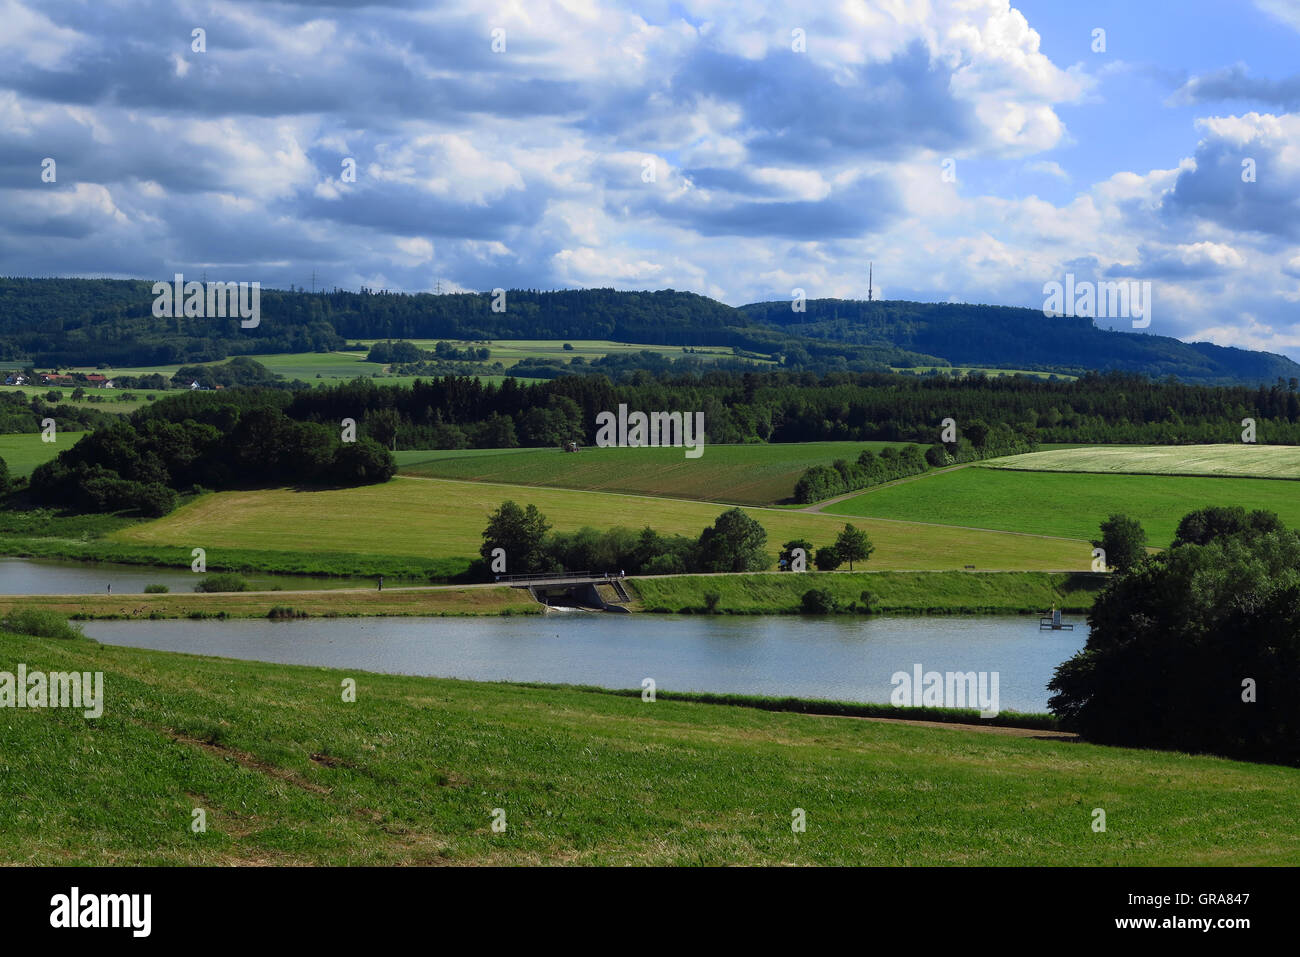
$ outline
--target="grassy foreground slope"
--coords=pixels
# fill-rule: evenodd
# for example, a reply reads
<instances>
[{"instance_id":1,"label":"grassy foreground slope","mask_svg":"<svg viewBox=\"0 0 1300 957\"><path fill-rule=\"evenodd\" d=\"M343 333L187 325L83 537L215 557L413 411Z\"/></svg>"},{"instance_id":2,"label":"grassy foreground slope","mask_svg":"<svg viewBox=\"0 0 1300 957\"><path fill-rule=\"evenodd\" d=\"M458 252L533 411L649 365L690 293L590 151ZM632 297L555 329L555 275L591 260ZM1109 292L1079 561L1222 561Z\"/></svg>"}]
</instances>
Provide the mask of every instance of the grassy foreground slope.
<instances>
[{"instance_id":1,"label":"grassy foreground slope","mask_svg":"<svg viewBox=\"0 0 1300 957\"><path fill-rule=\"evenodd\" d=\"M983 463L984 467L1036 471L1183 475L1300 479L1300 447L1233 444L1182 446L1093 446L1028 453L989 460Z\"/></svg>"},{"instance_id":2,"label":"grassy foreground slope","mask_svg":"<svg viewBox=\"0 0 1300 957\"><path fill-rule=\"evenodd\" d=\"M791 498L800 475L812 465L828 465L841 458L854 462L865 448L877 451L888 446L901 447L907 443L874 442L829 442L758 445L707 445L699 459L687 459L682 448L587 448L574 455L553 447L504 456L491 451L478 455L430 452L427 459L405 463L399 471L408 475L662 496L755 505L765 505Z\"/></svg>"},{"instance_id":3,"label":"grassy foreground slope","mask_svg":"<svg viewBox=\"0 0 1300 957\"><path fill-rule=\"evenodd\" d=\"M1294 864L1300 861L1293 811L1300 796L1300 770L1000 734L617 696L587 691L381 675L216 659L0 634L0 669L104 671L105 706L98 720L66 709L7 710L0 724L0 752L14 767L0 777L0 864L423 864L432 863L713 864ZM1107 810L1107 832L1092 832L1092 808ZM794 808L807 812L807 833L790 831ZM206 811L207 833L190 831L195 808ZM340 700L344 678L356 679L356 702ZM490 826L495 808L505 812L506 831L495 834Z\"/></svg>"},{"instance_id":4,"label":"grassy foreground slope","mask_svg":"<svg viewBox=\"0 0 1300 957\"><path fill-rule=\"evenodd\" d=\"M1300 527L1300 488L1291 483L1264 479L1068 473L1014 471L973 466L930 476L925 479L867 492L826 507L823 513L841 516L867 516L905 521L925 521L978 528L1001 529L1082 539L1098 536L1098 525L1113 513L1122 513L1139 520L1148 534L1149 546L1167 546L1172 540L1179 520L1188 512L1211 505L1234 506L1275 511L1289 527Z\"/></svg>"},{"instance_id":5,"label":"grassy foreground slope","mask_svg":"<svg viewBox=\"0 0 1300 957\"><path fill-rule=\"evenodd\" d=\"M382 485L319 491L283 489L224 492L205 495L163 518L113 532L110 540L130 544L306 552L356 553L370 555L471 558L477 554L488 515L506 499L536 504L558 531L573 531L585 526L602 529L620 525L695 536L714 521L724 507L701 502L556 489L400 477ZM862 520L854 523L868 532L877 548L868 566L873 569L940 570L975 565L982 569L1047 570L1085 570L1091 565L1091 545L1080 542L953 528ZM802 536L818 546L832 542L846 521L841 516L774 509L746 509L768 532L768 550L774 558L782 542Z\"/></svg>"}]
</instances>

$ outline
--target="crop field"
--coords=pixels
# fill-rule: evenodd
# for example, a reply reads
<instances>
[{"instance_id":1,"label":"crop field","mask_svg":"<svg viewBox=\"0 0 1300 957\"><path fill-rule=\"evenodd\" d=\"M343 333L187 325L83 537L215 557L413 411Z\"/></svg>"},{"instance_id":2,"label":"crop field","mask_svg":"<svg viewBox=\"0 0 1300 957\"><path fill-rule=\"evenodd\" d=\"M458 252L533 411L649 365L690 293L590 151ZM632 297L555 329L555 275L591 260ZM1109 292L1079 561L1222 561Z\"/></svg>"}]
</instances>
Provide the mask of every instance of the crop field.
<instances>
[{"instance_id":1,"label":"crop field","mask_svg":"<svg viewBox=\"0 0 1300 957\"><path fill-rule=\"evenodd\" d=\"M989 377L1012 375L1022 375L1035 378L1048 379L1052 377L1062 381L1074 381L1077 376L1049 372L983 367L953 366L917 366L915 367L896 367L891 371L900 372L910 372L915 374L938 373L958 374L981 373Z\"/></svg>"},{"instance_id":2,"label":"crop field","mask_svg":"<svg viewBox=\"0 0 1300 957\"><path fill-rule=\"evenodd\" d=\"M1092 446L1021 454L985 461L984 467L1036 471L1246 477L1282 479L1300 479L1300 447L1251 444L1220 444L1184 446Z\"/></svg>"},{"instance_id":3,"label":"crop field","mask_svg":"<svg viewBox=\"0 0 1300 957\"><path fill-rule=\"evenodd\" d=\"M165 517L110 533L109 540L129 544L219 547L288 552L326 552L469 559L476 556L489 513L507 499L536 505L558 531L574 531L586 525L598 529L622 526L697 537L725 509L720 505L674 499L410 477L399 477L382 485L315 491L284 489L220 492L202 496ZM982 570L1073 571L1089 568L1091 546L1084 542L947 527L861 520L853 523L868 532L877 549L866 568L913 570L961 569L971 564ZM781 543L800 536L820 545L832 542L847 520L840 516L778 509L745 509L766 528L773 561Z\"/></svg>"},{"instance_id":4,"label":"crop field","mask_svg":"<svg viewBox=\"0 0 1300 957\"><path fill-rule=\"evenodd\" d=\"M0 774L0 865L470 864L769 865L1279 865L1300 863L1300 831L1295 826L1300 770L1172 753L1105 747L1016 733L767 711L661 697L651 706L632 696L567 687L482 683L269 664L0 633L0 669L103 672L107 706L92 722L73 709L12 709L0 725L0 754L21 756L23 774ZM189 825L198 799L207 812L207 832L196 837ZM1090 827L1093 807L1107 809L1109 829L1100 835ZM806 808L807 833L791 834L791 808ZM340 681L357 680L357 702L340 704ZM510 826L501 834L492 830L493 808L503 808Z\"/></svg>"},{"instance_id":5,"label":"crop field","mask_svg":"<svg viewBox=\"0 0 1300 957\"><path fill-rule=\"evenodd\" d=\"M1300 489L1290 483L1265 479L1033 472L969 466L889 488L881 488L826 507L825 513L843 516L865 516L1062 536L1077 539L1098 537L1098 525L1114 512L1138 519L1147 533L1149 546L1162 547L1171 543L1178 521L1189 511L1213 505L1273 510L1291 527L1300 527Z\"/></svg>"},{"instance_id":6,"label":"crop field","mask_svg":"<svg viewBox=\"0 0 1300 957\"><path fill-rule=\"evenodd\" d=\"M58 453L70 448L86 433L77 431L56 432L56 441L52 443L43 442L41 433L0 434L0 458L7 464L11 477L27 477L39 465L54 458Z\"/></svg>"},{"instance_id":7,"label":"crop field","mask_svg":"<svg viewBox=\"0 0 1300 957\"><path fill-rule=\"evenodd\" d=\"M682 448L586 448L575 454L552 448L502 456L494 451L479 454L431 452L422 460L413 452L401 464L401 472L408 475L637 494L765 506L791 498L800 473L812 465L828 465L840 458L855 461L864 448L878 451L886 446L901 447L907 443L873 442L827 442L819 443L730 445L706 446L700 458L686 459Z\"/></svg>"},{"instance_id":8,"label":"crop field","mask_svg":"<svg viewBox=\"0 0 1300 957\"><path fill-rule=\"evenodd\" d=\"M691 347L691 353L684 352L684 347L617 342L608 340L456 340L414 339L409 341L422 348L432 350L438 341L446 341L458 348L469 346L487 346L491 352L489 362L501 361L507 368L522 360L548 358L569 361L580 356L589 361L613 354L628 354L649 351L671 359L688 356L704 360L735 357L730 347L718 346L705 346ZM379 340L359 340L368 346ZM769 360L750 360L760 364L771 364ZM566 343L572 346L571 351L564 348Z\"/></svg>"}]
</instances>

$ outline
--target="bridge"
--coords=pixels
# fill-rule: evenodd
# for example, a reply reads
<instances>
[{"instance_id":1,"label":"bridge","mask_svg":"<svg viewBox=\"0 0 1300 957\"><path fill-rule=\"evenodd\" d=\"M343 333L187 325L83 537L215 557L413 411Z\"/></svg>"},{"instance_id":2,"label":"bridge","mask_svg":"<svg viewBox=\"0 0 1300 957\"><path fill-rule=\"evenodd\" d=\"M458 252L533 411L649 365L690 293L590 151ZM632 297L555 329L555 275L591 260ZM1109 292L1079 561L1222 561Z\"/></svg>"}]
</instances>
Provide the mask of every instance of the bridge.
<instances>
[{"instance_id":1,"label":"bridge","mask_svg":"<svg viewBox=\"0 0 1300 957\"><path fill-rule=\"evenodd\" d=\"M622 572L594 573L587 571L544 574L498 575L495 579L497 583L528 590L534 599L545 605L565 605L623 613L629 610L622 605L633 600L622 583L625 577ZM610 597L603 596L599 586L608 586Z\"/></svg>"}]
</instances>

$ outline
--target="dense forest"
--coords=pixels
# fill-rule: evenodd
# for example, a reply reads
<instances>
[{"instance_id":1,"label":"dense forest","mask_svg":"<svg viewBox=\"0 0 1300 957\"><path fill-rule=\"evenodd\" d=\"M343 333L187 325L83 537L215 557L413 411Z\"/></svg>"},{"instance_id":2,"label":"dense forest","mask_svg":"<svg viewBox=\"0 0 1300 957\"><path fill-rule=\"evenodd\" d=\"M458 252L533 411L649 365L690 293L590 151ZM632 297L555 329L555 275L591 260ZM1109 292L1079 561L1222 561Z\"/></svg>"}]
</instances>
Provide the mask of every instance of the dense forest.
<instances>
[{"instance_id":1,"label":"dense forest","mask_svg":"<svg viewBox=\"0 0 1300 957\"><path fill-rule=\"evenodd\" d=\"M1266 388L1193 386L1116 373L1090 374L1072 382L1051 382L1026 376L925 378L885 374L825 374L710 371L699 374L656 376L641 371L617 383L602 375L568 376L529 386L510 379L497 386L464 376L419 381L410 387L386 387L364 380L329 388L296 391L285 410L292 418L333 424L352 416L381 444L398 449L543 446L574 439L589 445L595 440L595 415L624 403L631 409L704 413L709 444L843 440L915 441L929 445L939 442L941 420L952 417L966 439L976 427L992 429L996 447L1021 448L1034 442L1168 444L1240 442L1243 418L1255 418L1258 442L1300 445L1300 380L1278 382Z\"/></svg>"},{"instance_id":2,"label":"dense forest","mask_svg":"<svg viewBox=\"0 0 1300 957\"><path fill-rule=\"evenodd\" d=\"M34 502L90 512L132 510L151 516L164 515L176 507L178 492L291 484L348 486L386 481L396 471L392 455L366 436L345 442L341 428L291 419L284 410L290 396L283 391L239 387L220 394L220 401L201 401L194 397L217 395L197 392L167 398L93 431L69 449L34 470L28 487Z\"/></svg>"},{"instance_id":3,"label":"dense forest","mask_svg":"<svg viewBox=\"0 0 1300 957\"><path fill-rule=\"evenodd\" d=\"M1069 372L1116 370L1211 384L1258 383L1300 375L1300 366L1281 356L1097 328L1090 319L1047 318L1038 310L984 305L808 300L805 312L795 312L788 300L732 307L700 295L680 291L628 292L605 289L555 291L507 290L501 311L494 311L492 293L404 294L381 292L262 290L260 325L244 330L236 319L154 318L152 282L135 280L40 279L0 278L0 362L57 366L101 364L123 366L205 362L241 355L335 350L356 339L598 339L671 346L722 346L768 358L787 370L864 372L920 366L972 365Z\"/></svg>"}]
</instances>

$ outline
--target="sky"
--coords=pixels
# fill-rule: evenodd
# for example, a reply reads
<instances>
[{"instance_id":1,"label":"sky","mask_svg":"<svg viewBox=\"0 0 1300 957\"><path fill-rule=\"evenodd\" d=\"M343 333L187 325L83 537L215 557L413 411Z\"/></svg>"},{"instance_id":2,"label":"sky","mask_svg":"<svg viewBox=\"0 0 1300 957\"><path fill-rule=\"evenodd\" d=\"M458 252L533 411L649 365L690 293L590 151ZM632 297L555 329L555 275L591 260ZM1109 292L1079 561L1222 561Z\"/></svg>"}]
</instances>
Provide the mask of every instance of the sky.
<instances>
[{"instance_id":1,"label":"sky","mask_svg":"<svg viewBox=\"0 0 1300 957\"><path fill-rule=\"evenodd\" d=\"M1300 0L1090 0L850 0L846 2L523 0L519 2L190 2L186 0L0 0L0 275L214 279L308 286L424 291L599 287L691 290L731 304L791 298L866 298L868 263L873 263L875 298L1044 306L1047 282L1151 282L1151 333L1300 355ZM1124 317L1097 324L1129 329Z\"/></svg>"}]
</instances>

